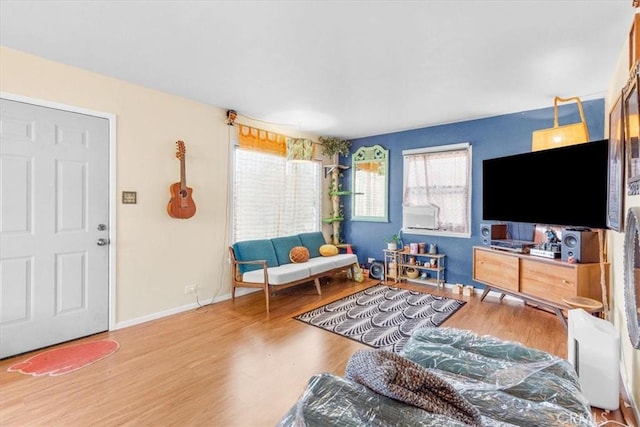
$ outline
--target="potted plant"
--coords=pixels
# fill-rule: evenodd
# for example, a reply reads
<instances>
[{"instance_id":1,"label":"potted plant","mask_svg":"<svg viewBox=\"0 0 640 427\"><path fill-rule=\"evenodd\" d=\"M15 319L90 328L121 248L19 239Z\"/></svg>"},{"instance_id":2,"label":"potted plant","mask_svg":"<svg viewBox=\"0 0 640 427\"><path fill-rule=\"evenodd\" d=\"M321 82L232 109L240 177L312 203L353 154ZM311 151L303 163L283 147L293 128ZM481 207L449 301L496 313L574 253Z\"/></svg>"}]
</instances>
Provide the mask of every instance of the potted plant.
<instances>
[{"instance_id":1,"label":"potted plant","mask_svg":"<svg viewBox=\"0 0 640 427\"><path fill-rule=\"evenodd\" d=\"M345 140L335 137L319 137L319 141L322 147L322 154L327 156L332 157L336 154L339 154L345 157L348 157L351 145L351 141Z\"/></svg>"},{"instance_id":2,"label":"potted plant","mask_svg":"<svg viewBox=\"0 0 640 427\"><path fill-rule=\"evenodd\" d=\"M390 250L394 250L394 251L398 249L398 245L400 242L400 237L396 234L393 235L384 239L387 244L387 249Z\"/></svg>"}]
</instances>

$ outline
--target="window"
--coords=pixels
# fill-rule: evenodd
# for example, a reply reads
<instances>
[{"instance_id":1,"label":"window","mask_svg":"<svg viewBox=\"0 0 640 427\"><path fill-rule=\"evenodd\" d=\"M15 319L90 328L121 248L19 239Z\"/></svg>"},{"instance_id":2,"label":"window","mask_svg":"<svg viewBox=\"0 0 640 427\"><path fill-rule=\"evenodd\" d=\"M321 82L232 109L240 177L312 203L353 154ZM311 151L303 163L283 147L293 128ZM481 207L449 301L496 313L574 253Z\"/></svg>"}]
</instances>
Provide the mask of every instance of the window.
<instances>
[{"instance_id":1,"label":"window","mask_svg":"<svg viewBox=\"0 0 640 427\"><path fill-rule=\"evenodd\" d=\"M320 230L321 202L321 163L317 161L294 162L278 155L235 147L234 165L232 236L233 241L275 237Z\"/></svg>"},{"instance_id":2,"label":"window","mask_svg":"<svg viewBox=\"0 0 640 427\"><path fill-rule=\"evenodd\" d=\"M403 151L404 162L403 199L403 232L410 234L438 234L470 237L471 187L471 145L467 143Z\"/></svg>"}]
</instances>

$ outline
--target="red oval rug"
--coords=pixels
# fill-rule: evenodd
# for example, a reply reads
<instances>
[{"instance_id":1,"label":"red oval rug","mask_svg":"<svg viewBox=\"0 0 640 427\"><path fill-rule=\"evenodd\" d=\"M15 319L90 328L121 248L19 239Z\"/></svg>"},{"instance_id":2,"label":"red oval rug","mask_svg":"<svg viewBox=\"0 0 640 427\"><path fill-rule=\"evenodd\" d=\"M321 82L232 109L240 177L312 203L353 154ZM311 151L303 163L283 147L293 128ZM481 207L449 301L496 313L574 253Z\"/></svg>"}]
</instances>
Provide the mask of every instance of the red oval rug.
<instances>
[{"instance_id":1,"label":"red oval rug","mask_svg":"<svg viewBox=\"0 0 640 427\"><path fill-rule=\"evenodd\" d=\"M10 372L16 371L25 374L36 376L41 376L45 375L56 376L75 371L98 361L114 353L120 347L117 341L107 339L49 350L31 357L22 362L10 366L7 370Z\"/></svg>"}]
</instances>

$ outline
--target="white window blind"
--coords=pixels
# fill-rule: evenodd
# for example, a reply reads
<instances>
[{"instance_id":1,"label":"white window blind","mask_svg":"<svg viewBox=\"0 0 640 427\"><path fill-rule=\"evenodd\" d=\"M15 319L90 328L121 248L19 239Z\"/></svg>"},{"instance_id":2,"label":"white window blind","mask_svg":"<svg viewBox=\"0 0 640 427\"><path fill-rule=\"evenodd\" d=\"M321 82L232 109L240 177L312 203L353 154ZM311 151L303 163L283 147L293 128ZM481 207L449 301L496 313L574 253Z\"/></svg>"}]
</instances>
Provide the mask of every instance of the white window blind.
<instances>
[{"instance_id":1,"label":"white window blind","mask_svg":"<svg viewBox=\"0 0 640 427\"><path fill-rule=\"evenodd\" d=\"M233 192L233 214L232 237L233 241L275 237L320 230L321 202L321 163L316 161L292 162L283 157L257 151L235 148L235 156Z\"/></svg>"},{"instance_id":2,"label":"white window blind","mask_svg":"<svg viewBox=\"0 0 640 427\"><path fill-rule=\"evenodd\" d=\"M471 145L465 143L426 149L410 150L403 151L404 161L404 174L403 207L435 206L438 212L437 223L437 232L466 235L470 234L471 167Z\"/></svg>"}]
</instances>

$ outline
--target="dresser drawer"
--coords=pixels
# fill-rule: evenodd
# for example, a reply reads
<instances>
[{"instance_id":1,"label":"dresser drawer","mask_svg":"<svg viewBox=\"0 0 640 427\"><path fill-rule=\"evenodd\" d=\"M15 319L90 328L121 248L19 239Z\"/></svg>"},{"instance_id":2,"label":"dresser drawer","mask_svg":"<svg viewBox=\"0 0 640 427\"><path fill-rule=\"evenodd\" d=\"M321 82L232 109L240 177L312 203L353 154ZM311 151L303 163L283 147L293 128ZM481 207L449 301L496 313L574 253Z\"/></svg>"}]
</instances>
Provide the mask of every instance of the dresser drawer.
<instances>
[{"instance_id":1,"label":"dresser drawer","mask_svg":"<svg viewBox=\"0 0 640 427\"><path fill-rule=\"evenodd\" d=\"M529 295L559 304L563 304L562 297L571 297L575 296L577 292L576 275L576 268L570 265L564 266L560 264L555 264L535 261L527 259L521 259L520 272L520 292Z\"/></svg>"},{"instance_id":2,"label":"dresser drawer","mask_svg":"<svg viewBox=\"0 0 640 427\"><path fill-rule=\"evenodd\" d=\"M474 249L474 267L473 276L474 280L492 285L507 290L518 291L519 269L519 261L518 257L493 251L487 251L480 249Z\"/></svg>"}]
</instances>

